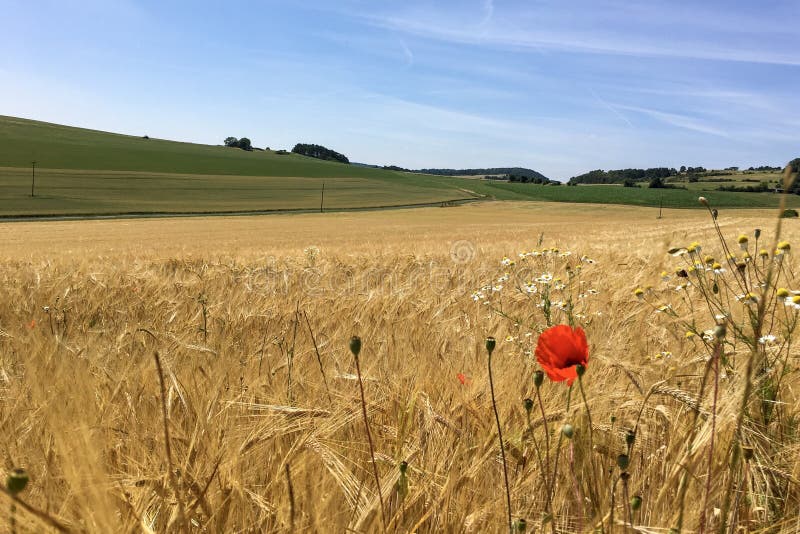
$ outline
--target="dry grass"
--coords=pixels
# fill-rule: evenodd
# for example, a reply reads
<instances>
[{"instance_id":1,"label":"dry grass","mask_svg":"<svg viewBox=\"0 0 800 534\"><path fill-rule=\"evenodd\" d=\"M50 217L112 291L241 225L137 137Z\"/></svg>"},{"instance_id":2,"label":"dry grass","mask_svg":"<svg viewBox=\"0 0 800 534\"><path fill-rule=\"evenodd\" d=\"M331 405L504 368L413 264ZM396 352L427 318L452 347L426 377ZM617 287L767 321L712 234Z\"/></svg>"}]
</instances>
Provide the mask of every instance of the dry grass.
<instances>
[{"instance_id":1,"label":"dry grass","mask_svg":"<svg viewBox=\"0 0 800 534\"><path fill-rule=\"evenodd\" d=\"M670 246L712 239L712 230L703 212L666 211L661 221L653 209L499 204L395 212L238 218L0 224L0 450L5 468L26 467L32 479L21 498L72 530L90 532L161 532L182 530L181 509L193 531L217 532L380 531L380 512L348 341L353 333L362 337L361 369L389 529L401 532L506 532L502 467L491 405L483 339L490 334L498 338L493 370L508 459L514 517L527 517L530 531L538 529L544 494L530 445L522 439L527 426L521 399L534 396L534 360L504 340L511 325L471 300L470 294L498 272L499 259L535 247L541 233L546 243L597 259L588 276L598 291L588 332L592 353L585 382L594 422L594 453L576 443L564 446L554 510L559 531L589 530L609 511L612 475L626 432L642 412L627 492L643 496L643 506L632 518L640 532L665 532L675 523L678 483L689 472L685 531L696 530L706 481L705 454L699 453L681 464L696 403L698 376L705 366L688 344L631 296L633 287L654 282L672 259L663 252ZM771 435L758 442L771 448L749 467L747 488L737 486L738 528L753 531L797 531L800 464L795 435ZM734 380L720 388L709 510L720 508L727 477L727 449L735 423L741 385ZM586 422L579 396L565 416L565 386L545 382L542 392L553 434L566 417L578 427ZM773 226L771 212L724 212L719 220L728 236ZM787 423L798 419L796 372L786 377L781 417ZM696 450L705 450L712 432L706 402L698 419ZM39 517L17 509L19 532L40 532L50 528ZM622 485L617 487L615 519L619 531L625 516ZM397 484L401 460L409 462L407 494ZM651 355L664 349L673 352L676 370ZM167 414L171 453L166 455L162 408ZM154 354L157 350L163 370L164 402ZM800 233L792 226L784 234L795 243ZM538 433L544 427L534 411L533 426ZM2 494L0 510L9 508L9 498ZM203 332L203 300L208 322ZM470 377L463 386L456 373Z\"/></svg>"}]
</instances>

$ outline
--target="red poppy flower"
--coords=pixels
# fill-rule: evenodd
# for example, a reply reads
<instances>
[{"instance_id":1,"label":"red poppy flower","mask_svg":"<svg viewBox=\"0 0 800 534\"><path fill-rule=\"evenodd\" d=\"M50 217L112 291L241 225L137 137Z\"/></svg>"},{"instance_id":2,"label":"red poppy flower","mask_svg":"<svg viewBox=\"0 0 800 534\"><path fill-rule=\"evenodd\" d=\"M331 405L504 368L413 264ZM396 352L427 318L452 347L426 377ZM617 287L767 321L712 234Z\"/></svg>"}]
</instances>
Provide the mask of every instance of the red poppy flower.
<instances>
[{"instance_id":1,"label":"red poppy flower","mask_svg":"<svg viewBox=\"0 0 800 534\"><path fill-rule=\"evenodd\" d=\"M581 327L573 328L567 325L558 325L547 329L539 337L535 352L537 360L544 371L553 382L560 382L566 380L570 387L577 376L576 365L587 366L589 355L588 346L585 333Z\"/></svg>"},{"instance_id":2,"label":"red poppy flower","mask_svg":"<svg viewBox=\"0 0 800 534\"><path fill-rule=\"evenodd\" d=\"M34 319L33 318L29 324L28 323L28 328L31 329L35 328L36 324L36 320Z\"/></svg>"},{"instance_id":3,"label":"red poppy flower","mask_svg":"<svg viewBox=\"0 0 800 534\"><path fill-rule=\"evenodd\" d=\"M462 385L468 385L471 383L471 379L468 377L463 373L457 373L457 378Z\"/></svg>"}]
</instances>

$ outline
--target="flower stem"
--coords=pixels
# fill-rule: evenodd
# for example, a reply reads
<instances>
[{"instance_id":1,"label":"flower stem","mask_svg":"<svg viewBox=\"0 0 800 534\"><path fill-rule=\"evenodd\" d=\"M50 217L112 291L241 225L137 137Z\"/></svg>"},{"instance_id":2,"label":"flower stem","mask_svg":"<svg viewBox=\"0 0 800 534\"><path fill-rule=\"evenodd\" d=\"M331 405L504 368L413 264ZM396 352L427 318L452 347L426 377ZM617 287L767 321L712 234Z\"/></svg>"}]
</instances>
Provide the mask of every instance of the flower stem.
<instances>
[{"instance_id":1,"label":"flower stem","mask_svg":"<svg viewBox=\"0 0 800 534\"><path fill-rule=\"evenodd\" d=\"M504 480L506 493L507 509L507 515L509 531L513 533L512 513L511 508L510 486L508 478L506 459L499 415L497 408L493 382L492 365L492 350L488 350L488 366L490 389L492 404L497 426L503 467Z\"/></svg>"},{"instance_id":2,"label":"flower stem","mask_svg":"<svg viewBox=\"0 0 800 534\"><path fill-rule=\"evenodd\" d=\"M362 413L365 425L373 468L373 472L374 476L381 509L381 513L382 523L385 531L386 524L384 505L382 495L379 475L375 459L374 447L371 435L367 414L365 397L362 376L360 370L359 358L356 355L355 362L357 371L361 400Z\"/></svg>"},{"instance_id":3,"label":"flower stem","mask_svg":"<svg viewBox=\"0 0 800 534\"><path fill-rule=\"evenodd\" d=\"M553 475L551 481L551 486L546 505L546 510L551 508L556 488L560 453L561 448L564 436L563 432L559 434L559 438L557 445L554 462ZM572 387L571 385L568 390L565 413L565 417L568 417L571 397ZM555 517L551 518L553 530L555 533Z\"/></svg>"}]
</instances>

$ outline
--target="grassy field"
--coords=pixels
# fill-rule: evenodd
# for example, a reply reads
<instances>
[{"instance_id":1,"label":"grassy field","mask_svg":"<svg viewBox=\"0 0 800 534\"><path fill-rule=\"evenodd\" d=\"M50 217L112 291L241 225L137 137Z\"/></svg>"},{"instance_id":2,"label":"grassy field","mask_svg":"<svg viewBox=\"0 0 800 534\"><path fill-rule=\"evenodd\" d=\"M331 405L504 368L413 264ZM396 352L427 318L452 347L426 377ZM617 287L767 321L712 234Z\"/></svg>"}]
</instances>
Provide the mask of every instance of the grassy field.
<instances>
[{"instance_id":1,"label":"grassy field","mask_svg":"<svg viewBox=\"0 0 800 534\"><path fill-rule=\"evenodd\" d=\"M0 223L0 419L4 468L26 467L31 481L19 497L41 514L16 506L18 532L46 532L48 519L74 532L210 531L214 532L380 532L384 508L388 532L508 532L503 465L492 402L484 338L497 337L492 367L514 518L527 517L529 531L539 531L543 511L550 510L558 532L585 532L602 522L606 531L665 532L677 525L683 507L683 532L717 531L723 516L736 522L736 532L795 532L800 522L800 455L797 351L782 341L798 312L780 304L771 331L779 340L757 353L777 362L758 369L752 403L739 423L751 352L734 331L746 310L730 273L693 275L690 291L673 289L683 278L661 282L661 271L673 272L685 259L668 255L666 249L700 241L703 253L722 258L707 212L667 209L660 221L650 208L524 202L488 202L457 207L378 212L177 219ZM575 321L586 329L591 355L581 388L545 380L540 390L545 417L536 409L528 420L521 400L536 397L533 348L546 323L537 304L545 289L554 304L552 322L567 321L556 301L573 295ZM732 314L723 358L698 336L686 338L684 320L694 319L699 332L714 326L716 309L706 309L699 291L713 280L720 287L716 297ZM750 236L749 250L757 256L753 229L763 228L762 243L772 240L773 211L741 210L719 217L722 234L734 241L741 232ZM357 376L347 340L356 333L363 339L360 363L374 455L370 454ZM536 299L519 291L517 282L542 278L548 272L570 285L540 283ZM780 283L797 289L791 256L780 264ZM747 449L747 462L730 461L734 433ZM784 221L783 237L797 244L800 234L796 221ZM765 263L752 262L744 268L754 283ZM567 422L576 430L571 440L558 438ZM634 450L626 446L627 430L636 428ZM627 451L629 463L622 478L619 455ZM0 508L10 509L9 496L0 493ZM642 498L639 510L627 505L635 495ZM640 302L632 292L651 285ZM397 468L400 461L409 463L404 479ZM545 256L517 255L546 248ZM373 479L373 455L381 491Z\"/></svg>"},{"instance_id":2,"label":"grassy field","mask_svg":"<svg viewBox=\"0 0 800 534\"><path fill-rule=\"evenodd\" d=\"M697 207L696 192L676 190L652 190L611 186L573 187L537 186L458 177L429 176L327 162L292 154L282 155L269 151L247 152L237 149L127 136L0 116L0 216L77 214L174 213L318 209L323 181L325 185L325 206L330 210L441 202L467 198L620 204L692 208ZM718 207L768 207L778 205L775 195L709 192L710 197ZM31 198L31 163L37 160L35 197ZM792 196L791 205L800 205L800 200Z\"/></svg>"},{"instance_id":3,"label":"grassy field","mask_svg":"<svg viewBox=\"0 0 800 534\"><path fill-rule=\"evenodd\" d=\"M0 215L41 214L243 211L283 209L318 209L323 181L326 189L326 205L329 209L436 202L474 196L459 189L457 185L433 182L421 176L323 161L293 154L282 155L269 151L248 152L231 148L183 143L113 134L9 117L0 117ZM37 161L35 198L30 197L32 159Z\"/></svg>"}]
</instances>

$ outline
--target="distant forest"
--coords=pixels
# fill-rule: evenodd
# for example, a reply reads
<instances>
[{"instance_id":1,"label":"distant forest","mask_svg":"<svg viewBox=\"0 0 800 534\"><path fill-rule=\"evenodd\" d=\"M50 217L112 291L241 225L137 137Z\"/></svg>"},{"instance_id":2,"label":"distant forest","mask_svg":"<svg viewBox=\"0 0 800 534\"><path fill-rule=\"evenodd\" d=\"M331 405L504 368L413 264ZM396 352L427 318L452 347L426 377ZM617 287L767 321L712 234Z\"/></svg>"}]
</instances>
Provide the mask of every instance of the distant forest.
<instances>
[{"instance_id":1,"label":"distant forest","mask_svg":"<svg viewBox=\"0 0 800 534\"><path fill-rule=\"evenodd\" d=\"M678 170L673 168L659 167L660 168L636 169L635 168L604 171L599 169L570 178L568 185L587 184L616 184L628 182L642 182L660 178L661 179L667 178L678 174Z\"/></svg>"},{"instance_id":2,"label":"distant forest","mask_svg":"<svg viewBox=\"0 0 800 534\"><path fill-rule=\"evenodd\" d=\"M312 144L306 144L298 143L293 147L292 152L301 155L324 160L335 161L342 163L349 164L349 159L344 155L320 145Z\"/></svg>"}]
</instances>

